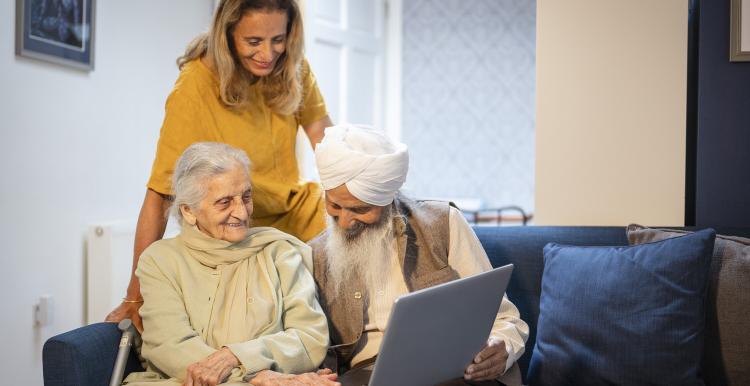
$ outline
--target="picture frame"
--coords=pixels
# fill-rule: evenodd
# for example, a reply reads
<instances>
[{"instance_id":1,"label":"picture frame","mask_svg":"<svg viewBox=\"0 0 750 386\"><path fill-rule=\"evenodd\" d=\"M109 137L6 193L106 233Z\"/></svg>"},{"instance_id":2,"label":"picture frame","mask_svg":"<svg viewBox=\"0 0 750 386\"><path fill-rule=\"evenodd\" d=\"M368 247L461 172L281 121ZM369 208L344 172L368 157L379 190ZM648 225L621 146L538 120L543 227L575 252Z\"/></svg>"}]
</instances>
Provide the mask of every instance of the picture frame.
<instances>
[{"instance_id":1,"label":"picture frame","mask_svg":"<svg viewBox=\"0 0 750 386\"><path fill-rule=\"evenodd\" d=\"M731 0L730 45L730 62L746 62L750 61L750 0Z\"/></svg>"},{"instance_id":2,"label":"picture frame","mask_svg":"<svg viewBox=\"0 0 750 386\"><path fill-rule=\"evenodd\" d=\"M94 67L95 0L16 0L16 55L33 58L63 65L86 71L92 71Z\"/></svg>"}]
</instances>

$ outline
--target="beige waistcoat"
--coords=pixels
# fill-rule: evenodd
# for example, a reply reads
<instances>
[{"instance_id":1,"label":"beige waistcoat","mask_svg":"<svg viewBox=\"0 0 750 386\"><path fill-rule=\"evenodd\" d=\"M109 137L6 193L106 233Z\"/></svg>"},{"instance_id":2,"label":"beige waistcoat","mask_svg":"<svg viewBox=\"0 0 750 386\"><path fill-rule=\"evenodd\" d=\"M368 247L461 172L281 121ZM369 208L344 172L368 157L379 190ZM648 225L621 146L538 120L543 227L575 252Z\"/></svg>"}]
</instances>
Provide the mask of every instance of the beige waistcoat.
<instances>
[{"instance_id":1,"label":"beige waistcoat","mask_svg":"<svg viewBox=\"0 0 750 386\"><path fill-rule=\"evenodd\" d=\"M410 292L457 279L459 275L448 265L449 231L449 203L437 201L412 201L402 197L397 197L393 204L397 214L394 218L400 264L402 268L405 281ZM318 287L320 303L329 321L329 331L334 357L329 356L326 365L334 368L338 367L339 372L346 370L354 354L355 349L362 335L368 294L363 281L356 277L340 285L341 296L335 296L333 285L327 281L326 251L325 247L328 235L328 230L309 242L313 250L314 279Z\"/></svg>"}]
</instances>

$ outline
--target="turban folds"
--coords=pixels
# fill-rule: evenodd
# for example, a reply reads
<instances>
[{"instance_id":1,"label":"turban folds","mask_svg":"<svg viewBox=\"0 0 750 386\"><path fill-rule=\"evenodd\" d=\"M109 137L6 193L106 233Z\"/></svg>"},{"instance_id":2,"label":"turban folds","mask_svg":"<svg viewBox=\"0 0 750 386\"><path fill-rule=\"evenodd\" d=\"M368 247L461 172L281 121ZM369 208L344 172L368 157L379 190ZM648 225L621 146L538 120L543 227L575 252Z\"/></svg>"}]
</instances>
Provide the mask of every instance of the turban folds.
<instances>
[{"instance_id":1,"label":"turban folds","mask_svg":"<svg viewBox=\"0 0 750 386\"><path fill-rule=\"evenodd\" d=\"M392 142L383 132L370 127L358 125L339 125L326 128L324 138L316 147L315 154L322 185L326 191L345 184L350 193L360 200L372 205L383 206L390 204L405 181L408 168L408 153L406 145Z\"/></svg>"}]
</instances>

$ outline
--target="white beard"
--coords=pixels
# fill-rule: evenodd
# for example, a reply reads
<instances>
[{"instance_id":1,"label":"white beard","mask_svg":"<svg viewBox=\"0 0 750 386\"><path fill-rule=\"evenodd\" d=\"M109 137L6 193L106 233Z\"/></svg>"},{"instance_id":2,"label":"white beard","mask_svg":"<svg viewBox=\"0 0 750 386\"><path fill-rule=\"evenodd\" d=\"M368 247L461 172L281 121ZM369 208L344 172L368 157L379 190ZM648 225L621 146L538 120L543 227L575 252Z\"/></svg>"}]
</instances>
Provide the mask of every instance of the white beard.
<instances>
[{"instance_id":1,"label":"white beard","mask_svg":"<svg viewBox=\"0 0 750 386\"><path fill-rule=\"evenodd\" d=\"M393 225L393 210L384 210L380 222L371 225L367 225L356 235L349 234L337 224L331 216L326 216L328 227L330 231L326 244L327 260L327 281L333 284L334 297L339 295L341 286L344 281L351 278L359 278L365 283L365 289L380 288L389 278L392 266L391 246L394 240Z\"/></svg>"}]
</instances>

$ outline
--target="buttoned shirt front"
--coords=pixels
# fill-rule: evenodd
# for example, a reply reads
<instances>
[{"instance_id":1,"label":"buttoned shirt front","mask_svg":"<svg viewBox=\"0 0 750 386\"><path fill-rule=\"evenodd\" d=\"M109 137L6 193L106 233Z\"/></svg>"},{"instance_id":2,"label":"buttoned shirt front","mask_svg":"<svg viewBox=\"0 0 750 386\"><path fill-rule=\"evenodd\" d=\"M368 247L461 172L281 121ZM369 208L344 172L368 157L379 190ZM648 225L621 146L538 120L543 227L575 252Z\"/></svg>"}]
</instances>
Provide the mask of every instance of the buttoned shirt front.
<instances>
[{"instance_id":1,"label":"buttoned shirt front","mask_svg":"<svg viewBox=\"0 0 750 386\"><path fill-rule=\"evenodd\" d=\"M356 349L351 365L354 366L358 363L377 355L386 329L388 320L393 303L397 298L409 292L398 259L397 242L395 238L389 245L388 253L391 267L388 277L379 282L380 286L370 289L369 302L366 307L363 335ZM493 269L478 239L458 209L451 207L449 217L449 243L448 264L463 278ZM527 324L521 320L517 308L504 296L500 309L496 317L490 336L505 341L508 358L506 364L506 372L523 353L529 332Z\"/></svg>"}]
</instances>

